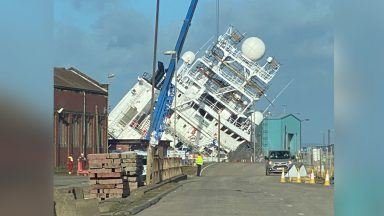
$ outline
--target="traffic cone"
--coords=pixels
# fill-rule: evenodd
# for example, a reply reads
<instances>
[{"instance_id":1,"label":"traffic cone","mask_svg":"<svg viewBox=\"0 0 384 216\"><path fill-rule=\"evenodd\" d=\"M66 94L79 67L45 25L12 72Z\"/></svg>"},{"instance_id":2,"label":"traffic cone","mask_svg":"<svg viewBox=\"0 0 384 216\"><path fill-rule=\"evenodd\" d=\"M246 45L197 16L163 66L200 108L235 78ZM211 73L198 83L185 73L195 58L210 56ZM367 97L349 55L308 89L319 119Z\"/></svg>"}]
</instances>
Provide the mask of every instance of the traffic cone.
<instances>
[{"instance_id":1,"label":"traffic cone","mask_svg":"<svg viewBox=\"0 0 384 216\"><path fill-rule=\"evenodd\" d=\"M284 173L284 169L283 169L280 180L280 183L285 183L286 182Z\"/></svg>"},{"instance_id":2,"label":"traffic cone","mask_svg":"<svg viewBox=\"0 0 384 216\"><path fill-rule=\"evenodd\" d=\"M312 168L312 173L310 175L310 182L308 183L312 184L315 184L316 182L315 183L314 172Z\"/></svg>"},{"instance_id":3,"label":"traffic cone","mask_svg":"<svg viewBox=\"0 0 384 216\"><path fill-rule=\"evenodd\" d=\"M301 178L299 170L298 171L297 178L296 179L296 183L301 183Z\"/></svg>"},{"instance_id":4,"label":"traffic cone","mask_svg":"<svg viewBox=\"0 0 384 216\"><path fill-rule=\"evenodd\" d=\"M325 178L324 186L330 186L330 182L328 170L327 170Z\"/></svg>"}]
</instances>

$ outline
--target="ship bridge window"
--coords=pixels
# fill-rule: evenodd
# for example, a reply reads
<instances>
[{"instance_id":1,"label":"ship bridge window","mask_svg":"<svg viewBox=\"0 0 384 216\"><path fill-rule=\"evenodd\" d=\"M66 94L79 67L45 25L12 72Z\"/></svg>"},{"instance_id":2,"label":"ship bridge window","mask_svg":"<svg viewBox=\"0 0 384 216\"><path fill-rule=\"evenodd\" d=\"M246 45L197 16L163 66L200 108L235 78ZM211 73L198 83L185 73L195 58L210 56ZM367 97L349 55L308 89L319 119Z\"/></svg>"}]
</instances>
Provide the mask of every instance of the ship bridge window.
<instances>
[{"instance_id":1,"label":"ship bridge window","mask_svg":"<svg viewBox=\"0 0 384 216\"><path fill-rule=\"evenodd\" d=\"M207 100L212 103L215 103L216 101L211 95L207 94L206 97Z\"/></svg>"},{"instance_id":2,"label":"ship bridge window","mask_svg":"<svg viewBox=\"0 0 384 216\"><path fill-rule=\"evenodd\" d=\"M229 135L233 133L231 130L227 130L227 131L224 132Z\"/></svg>"},{"instance_id":3,"label":"ship bridge window","mask_svg":"<svg viewBox=\"0 0 384 216\"><path fill-rule=\"evenodd\" d=\"M199 109L199 113L202 117L203 116L206 114L206 111L202 109Z\"/></svg>"},{"instance_id":4,"label":"ship bridge window","mask_svg":"<svg viewBox=\"0 0 384 216\"><path fill-rule=\"evenodd\" d=\"M198 105L194 103L193 105L193 109L198 110L199 106Z\"/></svg>"},{"instance_id":5,"label":"ship bridge window","mask_svg":"<svg viewBox=\"0 0 384 216\"><path fill-rule=\"evenodd\" d=\"M139 125L147 116L147 114L143 113L145 114L142 114L138 120Z\"/></svg>"},{"instance_id":6,"label":"ship bridge window","mask_svg":"<svg viewBox=\"0 0 384 216\"><path fill-rule=\"evenodd\" d=\"M231 137L235 139L239 137L239 135L235 133L231 136Z\"/></svg>"},{"instance_id":7,"label":"ship bridge window","mask_svg":"<svg viewBox=\"0 0 384 216\"><path fill-rule=\"evenodd\" d=\"M219 108L218 109L222 110L226 107L220 103L218 103L215 105Z\"/></svg>"},{"instance_id":8,"label":"ship bridge window","mask_svg":"<svg viewBox=\"0 0 384 216\"><path fill-rule=\"evenodd\" d=\"M213 121L213 116L212 116L209 114L207 114L206 117L206 119L210 120L208 121Z\"/></svg>"}]
</instances>

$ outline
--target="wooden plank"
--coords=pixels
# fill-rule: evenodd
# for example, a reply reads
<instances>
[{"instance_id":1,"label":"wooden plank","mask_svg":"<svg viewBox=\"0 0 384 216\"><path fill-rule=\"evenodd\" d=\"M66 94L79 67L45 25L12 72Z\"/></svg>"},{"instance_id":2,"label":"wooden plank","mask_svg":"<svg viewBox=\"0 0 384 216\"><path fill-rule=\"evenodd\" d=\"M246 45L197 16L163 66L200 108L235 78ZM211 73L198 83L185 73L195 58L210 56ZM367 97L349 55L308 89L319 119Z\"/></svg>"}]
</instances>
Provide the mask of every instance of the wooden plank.
<instances>
[{"instance_id":1,"label":"wooden plank","mask_svg":"<svg viewBox=\"0 0 384 216\"><path fill-rule=\"evenodd\" d=\"M105 159L107 158L107 154L89 154L87 155L87 159L88 161L92 160Z\"/></svg>"},{"instance_id":2,"label":"wooden plank","mask_svg":"<svg viewBox=\"0 0 384 216\"><path fill-rule=\"evenodd\" d=\"M121 173L111 172L109 173L97 173L93 175L95 175L94 178L121 178Z\"/></svg>"},{"instance_id":3,"label":"wooden plank","mask_svg":"<svg viewBox=\"0 0 384 216\"><path fill-rule=\"evenodd\" d=\"M138 169L138 167L123 167L123 170L129 172L135 172L141 169Z\"/></svg>"},{"instance_id":4,"label":"wooden plank","mask_svg":"<svg viewBox=\"0 0 384 216\"><path fill-rule=\"evenodd\" d=\"M88 160L88 163L113 163L114 159L103 158L105 159L100 159Z\"/></svg>"},{"instance_id":5,"label":"wooden plank","mask_svg":"<svg viewBox=\"0 0 384 216\"><path fill-rule=\"evenodd\" d=\"M142 163L141 159L140 161L136 159L128 158L123 158L122 161L122 163Z\"/></svg>"},{"instance_id":6,"label":"wooden plank","mask_svg":"<svg viewBox=\"0 0 384 216\"><path fill-rule=\"evenodd\" d=\"M103 164L102 163L92 162L90 161L88 164L89 168L92 169L96 169L94 168L98 169L103 168Z\"/></svg>"},{"instance_id":7,"label":"wooden plank","mask_svg":"<svg viewBox=\"0 0 384 216\"><path fill-rule=\"evenodd\" d=\"M96 182L98 184L119 184L123 183L123 179L97 179Z\"/></svg>"},{"instance_id":8,"label":"wooden plank","mask_svg":"<svg viewBox=\"0 0 384 216\"><path fill-rule=\"evenodd\" d=\"M121 167L124 167L122 168L127 167L136 167L134 168L138 167L138 164L136 163L132 163L122 162L121 165Z\"/></svg>"},{"instance_id":9,"label":"wooden plank","mask_svg":"<svg viewBox=\"0 0 384 216\"><path fill-rule=\"evenodd\" d=\"M123 185L121 184L92 184L94 185L90 185L91 190L102 189L109 189L118 188L118 185Z\"/></svg>"},{"instance_id":10,"label":"wooden plank","mask_svg":"<svg viewBox=\"0 0 384 216\"><path fill-rule=\"evenodd\" d=\"M109 153L107 156L107 158L113 158L114 159L121 158L121 154L119 153Z\"/></svg>"},{"instance_id":11,"label":"wooden plank","mask_svg":"<svg viewBox=\"0 0 384 216\"><path fill-rule=\"evenodd\" d=\"M124 189L121 189L118 188L114 189L103 189L103 193L114 194L129 194L129 192L130 192L128 188Z\"/></svg>"},{"instance_id":12,"label":"wooden plank","mask_svg":"<svg viewBox=\"0 0 384 216\"><path fill-rule=\"evenodd\" d=\"M121 168L96 168L94 169L90 169L89 172L92 173L115 173L113 172L117 173L121 173L122 169L121 171Z\"/></svg>"},{"instance_id":13,"label":"wooden plank","mask_svg":"<svg viewBox=\"0 0 384 216\"><path fill-rule=\"evenodd\" d=\"M103 168L121 168L121 165L119 164L105 164L104 163Z\"/></svg>"},{"instance_id":14,"label":"wooden plank","mask_svg":"<svg viewBox=\"0 0 384 216\"><path fill-rule=\"evenodd\" d=\"M128 152L130 153L121 153L121 158L138 159L137 158L137 154L133 152Z\"/></svg>"}]
</instances>

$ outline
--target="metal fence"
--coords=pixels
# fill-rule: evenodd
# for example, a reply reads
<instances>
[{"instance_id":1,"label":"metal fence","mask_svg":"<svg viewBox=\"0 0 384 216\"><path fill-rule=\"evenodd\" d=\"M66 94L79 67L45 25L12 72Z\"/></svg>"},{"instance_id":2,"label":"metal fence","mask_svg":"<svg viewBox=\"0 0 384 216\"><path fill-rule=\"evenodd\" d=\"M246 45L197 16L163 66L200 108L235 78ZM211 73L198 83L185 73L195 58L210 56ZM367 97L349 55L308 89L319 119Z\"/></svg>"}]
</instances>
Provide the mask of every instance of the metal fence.
<instances>
[{"instance_id":1,"label":"metal fence","mask_svg":"<svg viewBox=\"0 0 384 216\"><path fill-rule=\"evenodd\" d=\"M317 177L318 176L324 178L326 174L327 170L332 178L334 175L334 144L330 144L332 145L321 146L317 146L305 147L300 150L298 157L298 162L304 164L307 168L312 169L313 169Z\"/></svg>"}]
</instances>

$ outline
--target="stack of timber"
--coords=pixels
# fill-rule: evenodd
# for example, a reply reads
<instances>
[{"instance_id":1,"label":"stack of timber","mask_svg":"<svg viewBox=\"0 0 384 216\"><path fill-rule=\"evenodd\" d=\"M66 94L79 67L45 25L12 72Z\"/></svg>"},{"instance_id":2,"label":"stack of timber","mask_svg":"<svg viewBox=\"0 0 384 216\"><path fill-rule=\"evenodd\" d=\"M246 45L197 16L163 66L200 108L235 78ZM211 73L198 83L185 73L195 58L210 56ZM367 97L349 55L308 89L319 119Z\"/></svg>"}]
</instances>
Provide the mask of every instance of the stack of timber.
<instances>
[{"instance_id":1,"label":"stack of timber","mask_svg":"<svg viewBox=\"0 0 384 216\"><path fill-rule=\"evenodd\" d=\"M142 176L143 167L142 162L142 157L133 152L127 152L125 153L95 154L91 154L87 155L89 167L90 187L91 198L97 198L100 200L104 200L110 198L116 198L127 197L130 193L132 191L143 185Z\"/></svg>"}]
</instances>

